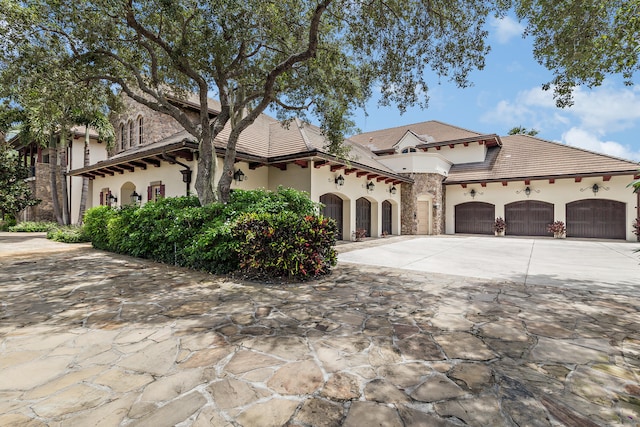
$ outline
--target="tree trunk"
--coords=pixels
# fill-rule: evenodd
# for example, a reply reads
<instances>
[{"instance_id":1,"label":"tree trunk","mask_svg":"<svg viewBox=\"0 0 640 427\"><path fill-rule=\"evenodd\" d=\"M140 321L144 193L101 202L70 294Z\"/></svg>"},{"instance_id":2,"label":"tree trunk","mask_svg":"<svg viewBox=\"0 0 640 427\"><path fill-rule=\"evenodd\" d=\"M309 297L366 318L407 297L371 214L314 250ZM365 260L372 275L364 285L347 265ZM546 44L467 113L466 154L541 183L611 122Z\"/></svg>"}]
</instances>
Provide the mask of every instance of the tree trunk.
<instances>
[{"instance_id":1,"label":"tree trunk","mask_svg":"<svg viewBox=\"0 0 640 427\"><path fill-rule=\"evenodd\" d=\"M236 128L232 130L229 136L226 148L222 172L217 188L219 200L226 204L230 199L230 188L233 178L236 155L236 148L238 139L241 132Z\"/></svg>"},{"instance_id":2,"label":"tree trunk","mask_svg":"<svg viewBox=\"0 0 640 427\"><path fill-rule=\"evenodd\" d=\"M213 137L209 134L208 136L201 139L199 145L199 154L197 166L197 171L195 185L195 189L202 207L216 201L216 194L214 190L214 183L216 167L216 153L213 144Z\"/></svg>"},{"instance_id":3,"label":"tree trunk","mask_svg":"<svg viewBox=\"0 0 640 427\"><path fill-rule=\"evenodd\" d=\"M67 167L67 137L66 130L63 128L60 133L60 142L61 156L59 156L60 164L59 173L60 173L62 196L62 215L63 225L70 225L70 216L68 198L68 186L66 173Z\"/></svg>"},{"instance_id":4,"label":"tree trunk","mask_svg":"<svg viewBox=\"0 0 640 427\"><path fill-rule=\"evenodd\" d=\"M86 205L88 193L89 182L89 178L83 177L78 220L78 225L81 225L83 221L83 217L86 209ZM89 166L90 160L89 137L89 128L90 127L86 126L85 134L84 149L84 157L83 166L85 167Z\"/></svg>"},{"instance_id":5,"label":"tree trunk","mask_svg":"<svg viewBox=\"0 0 640 427\"><path fill-rule=\"evenodd\" d=\"M54 213L55 218L58 224L63 224L63 220L61 214L57 188L57 146L54 135L50 136L49 153L50 179L52 201L52 205Z\"/></svg>"}]
</instances>

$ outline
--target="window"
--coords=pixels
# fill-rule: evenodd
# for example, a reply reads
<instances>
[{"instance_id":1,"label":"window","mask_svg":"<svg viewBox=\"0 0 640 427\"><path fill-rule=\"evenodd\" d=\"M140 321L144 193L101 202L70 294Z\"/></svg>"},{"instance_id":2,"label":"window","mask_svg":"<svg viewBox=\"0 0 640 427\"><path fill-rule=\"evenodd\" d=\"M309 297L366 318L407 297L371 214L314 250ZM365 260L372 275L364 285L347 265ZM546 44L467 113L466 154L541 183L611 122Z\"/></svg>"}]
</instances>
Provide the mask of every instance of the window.
<instances>
[{"instance_id":1,"label":"window","mask_svg":"<svg viewBox=\"0 0 640 427\"><path fill-rule=\"evenodd\" d=\"M150 186L147 189L147 201L156 201L160 198L165 197L165 185L160 181L150 182Z\"/></svg>"},{"instance_id":2,"label":"window","mask_svg":"<svg viewBox=\"0 0 640 427\"><path fill-rule=\"evenodd\" d=\"M138 145L143 145L144 141L143 134L144 136L143 127L144 129L143 117L139 116L137 121L138 133Z\"/></svg>"},{"instance_id":3,"label":"window","mask_svg":"<svg viewBox=\"0 0 640 427\"><path fill-rule=\"evenodd\" d=\"M120 149L123 150L126 148L125 143L125 139L126 137L125 132L125 128L124 124L121 124L119 128L120 136Z\"/></svg>"},{"instance_id":4,"label":"window","mask_svg":"<svg viewBox=\"0 0 640 427\"><path fill-rule=\"evenodd\" d=\"M414 147L409 147L402 149L401 153L404 153L402 154L417 152L416 148Z\"/></svg>"},{"instance_id":5,"label":"window","mask_svg":"<svg viewBox=\"0 0 640 427\"><path fill-rule=\"evenodd\" d=\"M131 120L128 123L128 134L127 147L131 147L134 143L135 140L134 135L134 126Z\"/></svg>"}]
</instances>

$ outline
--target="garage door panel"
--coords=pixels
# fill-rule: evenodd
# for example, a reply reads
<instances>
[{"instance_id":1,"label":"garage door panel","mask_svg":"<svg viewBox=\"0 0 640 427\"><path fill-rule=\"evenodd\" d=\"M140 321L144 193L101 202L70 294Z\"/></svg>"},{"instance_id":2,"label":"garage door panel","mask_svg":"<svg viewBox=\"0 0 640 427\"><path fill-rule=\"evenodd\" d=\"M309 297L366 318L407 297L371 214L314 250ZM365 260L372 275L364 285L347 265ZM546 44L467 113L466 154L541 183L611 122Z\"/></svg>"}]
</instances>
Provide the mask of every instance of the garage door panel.
<instances>
[{"instance_id":1,"label":"garage door panel","mask_svg":"<svg viewBox=\"0 0 640 427\"><path fill-rule=\"evenodd\" d=\"M568 237L598 238L611 239L626 239L626 203L604 199L584 199L566 204L567 232Z\"/></svg>"},{"instance_id":2,"label":"garage door panel","mask_svg":"<svg viewBox=\"0 0 640 427\"><path fill-rule=\"evenodd\" d=\"M511 235L526 236L541 236L548 235L547 229L547 225L554 221L554 204L546 202L531 200L526 200L512 203L505 205L505 219L507 226L507 234Z\"/></svg>"},{"instance_id":3,"label":"garage door panel","mask_svg":"<svg viewBox=\"0 0 640 427\"><path fill-rule=\"evenodd\" d=\"M455 233L480 234L493 234L493 226L495 219L495 207L493 204L481 202L467 202L455 206Z\"/></svg>"}]
</instances>

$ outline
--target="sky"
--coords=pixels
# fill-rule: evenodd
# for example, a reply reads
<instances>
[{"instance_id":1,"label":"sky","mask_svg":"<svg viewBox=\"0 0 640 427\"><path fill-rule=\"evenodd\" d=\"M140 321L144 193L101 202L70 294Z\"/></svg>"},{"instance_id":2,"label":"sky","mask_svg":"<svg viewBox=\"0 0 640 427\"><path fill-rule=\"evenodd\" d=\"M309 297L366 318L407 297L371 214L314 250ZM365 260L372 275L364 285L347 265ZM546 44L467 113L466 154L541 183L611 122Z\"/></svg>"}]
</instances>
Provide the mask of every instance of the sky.
<instances>
[{"instance_id":1,"label":"sky","mask_svg":"<svg viewBox=\"0 0 640 427\"><path fill-rule=\"evenodd\" d=\"M619 76L608 77L602 86L592 89L578 87L574 94L574 106L562 109L556 107L552 92L541 90L542 84L551 80L552 74L533 59L531 39L522 39L523 26L514 19L508 16L502 19L493 18L489 23L489 42L492 50L486 58L484 70L473 72L470 78L474 85L470 88L460 89L446 80L429 82L429 105L427 109L411 108L401 116L396 106L379 108L375 97L368 103L366 111L356 111L354 119L358 128L363 132L431 120L436 120L481 133L505 136L514 126L523 126L528 129L534 128L539 131L537 137L578 147L638 162L640 158L640 81L636 78L633 86L625 86Z\"/></svg>"}]
</instances>

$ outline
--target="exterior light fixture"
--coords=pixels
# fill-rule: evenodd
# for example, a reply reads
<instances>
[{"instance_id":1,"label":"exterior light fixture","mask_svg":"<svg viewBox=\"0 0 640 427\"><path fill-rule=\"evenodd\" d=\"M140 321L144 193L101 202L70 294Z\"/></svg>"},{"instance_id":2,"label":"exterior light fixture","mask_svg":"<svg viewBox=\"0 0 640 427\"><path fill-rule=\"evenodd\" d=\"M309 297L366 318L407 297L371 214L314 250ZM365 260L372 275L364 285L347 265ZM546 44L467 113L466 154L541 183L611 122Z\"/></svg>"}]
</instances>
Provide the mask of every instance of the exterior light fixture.
<instances>
[{"instance_id":1,"label":"exterior light fixture","mask_svg":"<svg viewBox=\"0 0 640 427\"><path fill-rule=\"evenodd\" d=\"M482 195L483 193L484 192L479 192L474 189L471 189L468 193L464 193L464 195L469 195L473 198L471 199L475 198L476 195Z\"/></svg>"},{"instance_id":2,"label":"exterior light fixture","mask_svg":"<svg viewBox=\"0 0 640 427\"><path fill-rule=\"evenodd\" d=\"M371 192L372 191L375 189L375 185L371 180L366 186L367 191Z\"/></svg>"},{"instance_id":3,"label":"exterior light fixture","mask_svg":"<svg viewBox=\"0 0 640 427\"><path fill-rule=\"evenodd\" d=\"M118 200L117 197L110 193L109 192L108 199L110 202L111 203L117 203Z\"/></svg>"},{"instance_id":4,"label":"exterior light fixture","mask_svg":"<svg viewBox=\"0 0 640 427\"><path fill-rule=\"evenodd\" d=\"M133 204L141 202L142 198L142 195L139 194L134 190L130 197L131 201Z\"/></svg>"},{"instance_id":5,"label":"exterior light fixture","mask_svg":"<svg viewBox=\"0 0 640 427\"><path fill-rule=\"evenodd\" d=\"M235 171L233 175L233 179L236 181L241 182L245 180L245 174L241 171L243 170L239 169Z\"/></svg>"},{"instance_id":6,"label":"exterior light fixture","mask_svg":"<svg viewBox=\"0 0 640 427\"><path fill-rule=\"evenodd\" d=\"M335 178L335 184L338 186L343 186L345 182L344 176L340 175L339 176Z\"/></svg>"},{"instance_id":7,"label":"exterior light fixture","mask_svg":"<svg viewBox=\"0 0 640 427\"><path fill-rule=\"evenodd\" d=\"M516 194L523 193L528 197L533 193L531 192L540 193L540 190L536 190L531 188L530 186L526 186L523 190L520 190L516 191Z\"/></svg>"},{"instance_id":8,"label":"exterior light fixture","mask_svg":"<svg viewBox=\"0 0 640 427\"><path fill-rule=\"evenodd\" d=\"M581 192L588 191L586 190L591 190L593 193L595 197L599 191L603 190L608 191L609 189L609 187L605 187L605 186L595 183L591 186L580 189Z\"/></svg>"},{"instance_id":9,"label":"exterior light fixture","mask_svg":"<svg viewBox=\"0 0 640 427\"><path fill-rule=\"evenodd\" d=\"M390 193L394 195L397 193L397 190L395 186L396 185L392 186L389 190Z\"/></svg>"}]
</instances>

